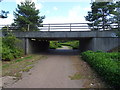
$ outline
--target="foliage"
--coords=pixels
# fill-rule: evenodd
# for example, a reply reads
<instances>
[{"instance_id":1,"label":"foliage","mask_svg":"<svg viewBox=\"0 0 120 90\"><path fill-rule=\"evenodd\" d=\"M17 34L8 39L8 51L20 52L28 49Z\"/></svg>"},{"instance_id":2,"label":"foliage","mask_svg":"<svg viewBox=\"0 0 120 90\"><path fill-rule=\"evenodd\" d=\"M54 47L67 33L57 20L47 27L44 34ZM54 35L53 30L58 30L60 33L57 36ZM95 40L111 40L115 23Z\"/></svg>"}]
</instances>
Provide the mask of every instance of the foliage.
<instances>
[{"instance_id":1,"label":"foliage","mask_svg":"<svg viewBox=\"0 0 120 90\"><path fill-rule=\"evenodd\" d=\"M78 49L79 47L79 41L67 41L63 43L60 44L63 45L64 45L72 47L74 49Z\"/></svg>"},{"instance_id":2,"label":"foliage","mask_svg":"<svg viewBox=\"0 0 120 90\"><path fill-rule=\"evenodd\" d=\"M16 12L14 12L15 17L14 22L12 25L17 25L18 26L20 30L25 31L27 31L28 25L27 27L28 23L30 26L30 30L33 31L37 31L38 29L38 25L39 27L40 23L42 23L44 18L46 17L44 16L38 16L39 12L40 14L39 10L36 9L35 4L36 3L26 0L25 2L21 2L20 6L18 3L18 9L17 7Z\"/></svg>"},{"instance_id":3,"label":"foliage","mask_svg":"<svg viewBox=\"0 0 120 90\"><path fill-rule=\"evenodd\" d=\"M102 76L105 81L109 84L114 87L120 87L120 53L113 53L115 52L111 53L96 52L90 51L86 51L88 52L84 52L81 54L83 59L89 63L99 74L100 75Z\"/></svg>"},{"instance_id":4,"label":"foliage","mask_svg":"<svg viewBox=\"0 0 120 90\"><path fill-rule=\"evenodd\" d=\"M15 37L15 36L10 33L7 35L7 36L2 38L2 60L11 60L15 58L17 58L23 55L23 50L21 48L17 47L18 46L16 44L21 41Z\"/></svg>"},{"instance_id":5,"label":"foliage","mask_svg":"<svg viewBox=\"0 0 120 90\"><path fill-rule=\"evenodd\" d=\"M7 14L10 12L8 11L1 10L0 18L7 18Z\"/></svg>"},{"instance_id":6,"label":"foliage","mask_svg":"<svg viewBox=\"0 0 120 90\"><path fill-rule=\"evenodd\" d=\"M112 21L115 23L119 24L120 20L120 0L118 3L117 1L115 5L116 9L116 12L112 13L114 14L114 18L112 18Z\"/></svg>"},{"instance_id":7,"label":"foliage","mask_svg":"<svg viewBox=\"0 0 120 90\"><path fill-rule=\"evenodd\" d=\"M7 18L7 14L10 12L8 11L1 10L0 17L1 18ZM2 0L0 0L1 3Z\"/></svg>"},{"instance_id":8,"label":"foliage","mask_svg":"<svg viewBox=\"0 0 120 90\"><path fill-rule=\"evenodd\" d=\"M105 28L108 29L110 25L109 23L111 23L110 17L111 18L112 18L115 12L115 8L116 8L114 3L110 2L93 2L91 8L92 10L88 12L88 16L85 16L85 19L88 21L92 22L94 24L89 24L88 23L89 27L93 27L93 30L98 30L99 25L102 25L102 28L105 29Z\"/></svg>"},{"instance_id":9,"label":"foliage","mask_svg":"<svg viewBox=\"0 0 120 90\"><path fill-rule=\"evenodd\" d=\"M61 46L59 42L57 41L50 41L50 45L49 48L52 49L60 48Z\"/></svg>"}]
</instances>

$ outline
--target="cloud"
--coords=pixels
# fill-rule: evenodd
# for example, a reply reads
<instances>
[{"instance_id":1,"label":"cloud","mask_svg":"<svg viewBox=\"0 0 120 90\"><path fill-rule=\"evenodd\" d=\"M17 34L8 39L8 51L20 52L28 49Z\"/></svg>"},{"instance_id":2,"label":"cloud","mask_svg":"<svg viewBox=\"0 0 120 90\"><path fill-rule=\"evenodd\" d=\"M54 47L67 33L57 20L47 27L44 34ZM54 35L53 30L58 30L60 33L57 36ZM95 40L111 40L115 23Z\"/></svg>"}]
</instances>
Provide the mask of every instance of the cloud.
<instances>
[{"instance_id":1,"label":"cloud","mask_svg":"<svg viewBox=\"0 0 120 90\"><path fill-rule=\"evenodd\" d=\"M14 16L12 14L8 14L8 18L3 18L5 19L0 18L0 25L7 25L13 23Z\"/></svg>"},{"instance_id":2,"label":"cloud","mask_svg":"<svg viewBox=\"0 0 120 90\"><path fill-rule=\"evenodd\" d=\"M25 2L27 0L16 0L16 3L19 4L21 3L19 2ZM33 1L31 2L37 3L37 0L29 0L27 1Z\"/></svg>"},{"instance_id":3,"label":"cloud","mask_svg":"<svg viewBox=\"0 0 120 90\"><path fill-rule=\"evenodd\" d=\"M68 17L74 18L79 16L80 15L81 7L79 6L74 6L73 8L69 10Z\"/></svg>"},{"instance_id":4,"label":"cloud","mask_svg":"<svg viewBox=\"0 0 120 90\"><path fill-rule=\"evenodd\" d=\"M39 0L42 2L91 2L91 0Z\"/></svg>"},{"instance_id":5,"label":"cloud","mask_svg":"<svg viewBox=\"0 0 120 90\"><path fill-rule=\"evenodd\" d=\"M33 0L31 1L38 2L38 1L41 2L90 2L92 0ZM18 2L19 3L21 1L26 1L24 0L2 0L5 2Z\"/></svg>"},{"instance_id":6,"label":"cloud","mask_svg":"<svg viewBox=\"0 0 120 90\"><path fill-rule=\"evenodd\" d=\"M50 11L48 10L47 9L46 14L50 14Z\"/></svg>"},{"instance_id":7,"label":"cloud","mask_svg":"<svg viewBox=\"0 0 120 90\"><path fill-rule=\"evenodd\" d=\"M84 23L87 22L84 17L85 15L86 17L87 12L91 9L88 7L84 8L86 7L74 6L68 11L68 18L70 22Z\"/></svg>"},{"instance_id":8,"label":"cloud","mask_svg":"<svg viewBox=\"0 0 120 90\"><path fill-rule=\"evenodd\" d=\"M79 6L73 6L70 10L69 8L68 15L66 17L62 16L52 17L47 17L49 18L46 17L43 23L87 23L87 22L84 17L85 15L86 17L87 10L90 10L89 7L84 8Z\"/></svg>"},{"instance_id":9,"label":"cloud","mask_svg":"<svg viewBox=\"0 0 120 90\"><path fill-rule=\"evenodd\" d=\"M43 6L41 3L37 3L35 4L36 8L36 9L40 9L44 7Z\"/></svg>"},{"instance_id":10,"label":"cloud","mask_svg":"<svg viewBox=\"0 0 120 90\"><path fill-rule=\"evenodd\" d=\"M91 8L90 7L87 7L83 9L88 12L89 11L91 11Z\"/></svg>"},{"instance_id":11,"label":"cloud","mask_svg":"<svg viewBox=\"0 0 120 90\"><path fill-rule=\"evenodd\" d=\"M54 5L53 10L57 11L59 9L55 6Z\"/></svg>"}]
</instances>

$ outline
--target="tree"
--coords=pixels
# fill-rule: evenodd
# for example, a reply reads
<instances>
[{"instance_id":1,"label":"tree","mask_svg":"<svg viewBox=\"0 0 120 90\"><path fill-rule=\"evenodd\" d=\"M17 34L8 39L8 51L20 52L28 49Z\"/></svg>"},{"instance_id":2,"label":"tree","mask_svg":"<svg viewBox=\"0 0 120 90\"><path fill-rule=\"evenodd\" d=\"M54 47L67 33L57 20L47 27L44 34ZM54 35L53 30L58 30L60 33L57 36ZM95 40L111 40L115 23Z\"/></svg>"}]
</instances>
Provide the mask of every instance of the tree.
<instances>
[{"instance_id":1,"label":"tree","mask_svg":"<svg viewBox=\"0 0 120 90\"><path fill-rule=\"evenodd\" d=\"M91 8L93 10L88 12L88 16L85 16L85 19L88 21L92 22L94 24L89 24L88 23L89 27L93 27L94 30L98 30L98 28L102 26L101 30L102 28L104 30L109 28L110 24L108 23L111 23L110 19L112 16L114 12L115 8L115 4L111 2L93 2Z\"/></svg>"},{"instance_id":2,"label":"tree","mask_svg":"<svg viewBox=\"0 0 120 90\"><path fill-rule=\"evenodd\" d=\"M112 18L114 23L116 23L118 26L118 30L120 30L120 1L118 2L116 2L116 12L114 13L114 17Z\"/></svg>"},{"instance_id":3,"label":"tree","mask_svg":"<svg viewBox=\"0 0 120 90\"><path fill-rule=\"evenodd\" d=\"M44 16L39 16L38 14L40 13L39 10L36 9L35 4L35 3L28 0L24 1L26 2L21 2L20 6L18 3L18 9L17 7L16 12L14 12L15 19L14 20L14 24L12 25L17 25L19 28L19 30L26 31L27 31L28 25L27 27L28 23L30 26L30 30L33 31L37 31L38 30L38 26L42 23L44 18L46 17Z\"/></svg>"},{"instance_id":4,"label":"tree","mask_svg":"<svg viewBox=\"0 0 120 90\"><path fill-rule=\"evenodd\" d=\"M114 13L114 17L112 18L112 22L113 21L115 25L116 25L118 26L112 29L117 31L117 34L120 38L120 1L119 1L117 2L116 3L116 12Z\"/></svg>"}]
</instances>

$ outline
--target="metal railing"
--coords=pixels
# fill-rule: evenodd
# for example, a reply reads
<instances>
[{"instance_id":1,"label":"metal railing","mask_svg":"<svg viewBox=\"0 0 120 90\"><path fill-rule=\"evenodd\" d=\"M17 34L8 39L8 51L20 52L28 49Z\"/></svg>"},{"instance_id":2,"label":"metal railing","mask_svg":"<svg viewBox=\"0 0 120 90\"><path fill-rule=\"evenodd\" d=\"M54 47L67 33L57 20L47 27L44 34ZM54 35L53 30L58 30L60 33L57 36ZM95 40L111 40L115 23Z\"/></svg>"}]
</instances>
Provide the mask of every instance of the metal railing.
<instances>
[{"instance_id":1,"label":"metal railing","mask_svg":"<svg viewBox=\"0 0 120 90\"><path fill-rule=\"evenodd\" d=\"M34 29L34 27L33 26L29 24L21 26L23 27L21 28L17 27L19 26L5 25L0 25L0 30L15 31L22 31L22 30L19 30L23 28L23 30L24 31L84 31L99 30L108 30L117 29L118 27L118 25L117 24L113 24L105 25L103 29L103 25L98 25L96 26L92 23L58 23L56 24L44 24L36 25L37 29L38 30ZM91 27L87 25L90 24L91 24Z\"/></svg>"},{"instance_id":2,"label":"metal railing","mask_svg":"<svg viewBox=\"0 0 120 90\"><path fill-rule=\"evenodd\" d=\"M44 26L39 28L43 31L86 31L90 30L90 29L86 23L60 23L56 24L44 24L42 25Z\"/></svg>"}]
</instances>

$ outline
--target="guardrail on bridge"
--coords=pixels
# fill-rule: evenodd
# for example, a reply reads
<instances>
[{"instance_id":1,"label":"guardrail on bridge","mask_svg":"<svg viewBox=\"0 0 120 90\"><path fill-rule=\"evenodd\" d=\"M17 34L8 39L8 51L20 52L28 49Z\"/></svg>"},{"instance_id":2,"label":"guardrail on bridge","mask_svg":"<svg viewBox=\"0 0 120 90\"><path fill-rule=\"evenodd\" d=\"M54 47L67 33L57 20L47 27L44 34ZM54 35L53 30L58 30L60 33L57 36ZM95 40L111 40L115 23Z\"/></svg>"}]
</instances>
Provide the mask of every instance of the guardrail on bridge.
<instances>
[{"instance_id":1,"label":"guardrail on bridge","mask_svg":"<svg viewBox=\"0 0 120 90\"><path fill-rule=\"evenodd\" d=\"M5 30L10 31L8 30L13 31L19 31L17 30L22 31L22 30L19 29L25 29L23 31L83 31L98 30L108 30L117 29L118 27L118 25L116 24L111 24L102 26L104 25L98 25L96 26L92 23L56 23L58 24L44 24L36 25L33 27L33 26L29 24L25 25L27 24L21 26L21 27L10 25L0 25L0 30ZM89 24L90 25L91 24L91 27L87 25ZM34 28L37 28L37 30L35 29Z\"/></svg>"}]
</instances>

